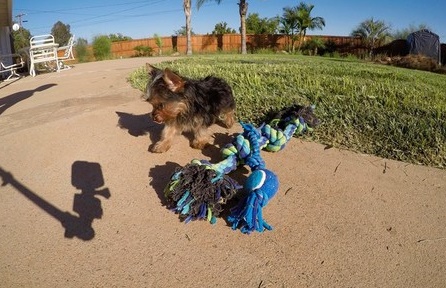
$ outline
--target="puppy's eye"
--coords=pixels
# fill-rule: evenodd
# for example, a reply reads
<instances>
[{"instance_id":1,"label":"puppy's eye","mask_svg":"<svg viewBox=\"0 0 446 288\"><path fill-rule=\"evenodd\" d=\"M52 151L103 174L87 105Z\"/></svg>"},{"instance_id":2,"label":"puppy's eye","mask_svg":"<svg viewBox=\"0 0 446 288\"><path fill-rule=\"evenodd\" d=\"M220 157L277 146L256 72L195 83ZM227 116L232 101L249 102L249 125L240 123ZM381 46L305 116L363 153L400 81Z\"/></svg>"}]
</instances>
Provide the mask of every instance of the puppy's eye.
<instances>
[{"instance_id":1,"label":"puppy's eye","mask_svg":"<svg viewBox=\"0 0 446 288\"><path fill-rule=\"evenodd\" d=\"M157 105L158 110L159 109L163 109L164 108L164 104L162 103L161 103Z\"/></svg>"}]
</instances>

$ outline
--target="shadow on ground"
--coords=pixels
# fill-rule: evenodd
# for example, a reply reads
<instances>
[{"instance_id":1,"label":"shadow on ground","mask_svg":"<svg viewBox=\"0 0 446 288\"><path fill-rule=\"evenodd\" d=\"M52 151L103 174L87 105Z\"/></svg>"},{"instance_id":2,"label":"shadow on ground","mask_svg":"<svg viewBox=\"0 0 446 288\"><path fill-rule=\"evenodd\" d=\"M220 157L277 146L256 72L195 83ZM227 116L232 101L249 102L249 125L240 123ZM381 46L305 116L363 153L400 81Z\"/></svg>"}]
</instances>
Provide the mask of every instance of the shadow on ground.
<instances>
[{"instance_id":1,"label":"shadow on ground","mask_svg":"<svg viewBox=\"0 0 446 288\"><path fill-rule=\"evenodd\" d=\"M10 173L0 167L0 176L2 180L1 186L11 185L14 188L21 194L45 212L60 222L65 229L65 238L71 238L76 237L85 241L93 239L95 235L95 231L92 227L93 220L102 218L103 212L100 199L94 196L99 195L107 199L110 197L110 192L107 187L99 191L95 190L103 185L103 178L101 169L99 164L82 161L75 161L72 166L72 185L81 190L81 194L75 194L73 204L73 209L79 216L74 215L69 212L63 211L31 190L20 182Z\"/></svg>"},{"instance_id":2,"label":"shadow on ground","mask_svg":"<svg viewBox=\"0 0 446 288\"><path fill-rule=\"evenodd\" d=\"M156 165L150 169L148 175L150 179L150 183L149 183L157 194L163 206L167 206L168 204L166 197L164 195L164 190L166 186L170 181L171 176L176 170L182 168L179 164L172 162L168 161L163 165Z\"/></svg>"},{"instance_id":3,"label":"shadow on ground","mask_svg":"<svg viewBox=\"0 0 446 288\"><path fill-rule=\"evenodd\" d=\"M36 93L36 92L40 92L56 86L58 84L48 84L40 86L33 90L27 90L18 92L4 97L0 98L0 115L5 111L14 105L30 97Z\"/></svg>"}]
</instances>

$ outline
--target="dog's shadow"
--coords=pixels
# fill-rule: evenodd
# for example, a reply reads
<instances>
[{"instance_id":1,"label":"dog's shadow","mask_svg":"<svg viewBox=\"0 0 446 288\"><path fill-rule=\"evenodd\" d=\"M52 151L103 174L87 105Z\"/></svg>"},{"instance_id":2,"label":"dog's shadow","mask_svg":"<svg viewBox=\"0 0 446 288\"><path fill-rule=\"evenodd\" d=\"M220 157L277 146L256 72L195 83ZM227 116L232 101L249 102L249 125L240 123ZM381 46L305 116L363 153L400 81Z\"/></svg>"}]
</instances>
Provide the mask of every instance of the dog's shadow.
<instances>
[{"instance_id":1,"label":"dog's shadow","mask_svg":"<svg viewBox=\"0 0 446 288\"><path fill-rule=\"evenodd\" d=\"M220 133L218 132L213 134L213 144L206 145L202 150L202 154L210 159L206 159L214 164L223 160L224 160L222 153L222 149L227 145L231 143L235 137L232 133L232 135L228 133Z\"/></svg>"},{"instance_id":2,"label":"dog's shadow","mask_svg":"<svg viewBox=\"0 0 446 288\"><path fill-rule=\"evenodd\" d=\"M135 137L142 136L149 134L150 140L151 138L152 143L156 143L160 138L161 133L163 126L156 123L152 120L149 113L139 115L135 115L130 113L115 111L119 118L118 121L118 127L127 130L129 134Z\"/></svg>"},{"instance_id":3,"label":"dog's shadow","mask_svg":"<svg viewBox=\"0 0 446 288\"><path fill-rule=\"evenodd\" d=\"M150 168L148 175L150 179L150 184L156 193L160 200L163 206L168 206L168 202L164 194L165 187L170 181L171 177L175 171L181 168L181 165L173 162L168 161L163 165L156 165Z\"/></svg>"}]
</instances>

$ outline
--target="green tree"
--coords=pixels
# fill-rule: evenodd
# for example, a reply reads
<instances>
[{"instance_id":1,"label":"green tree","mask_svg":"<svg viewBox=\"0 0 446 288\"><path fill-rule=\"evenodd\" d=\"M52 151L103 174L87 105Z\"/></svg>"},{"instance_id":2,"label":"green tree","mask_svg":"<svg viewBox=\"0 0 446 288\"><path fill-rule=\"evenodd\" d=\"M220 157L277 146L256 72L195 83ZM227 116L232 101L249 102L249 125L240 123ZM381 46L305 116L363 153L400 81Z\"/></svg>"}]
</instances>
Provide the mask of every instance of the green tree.
<instances>
[{"instance_id":1,"label":"green tree","mask_svg":"<svg viewBox=\"0 0 446 288\"><path fill-rule=\"evenodd\" d=\"M54 36L55 42L59 44L60 46L64 46L67 45L69 40L72 35L70 31L70 25L62 23L61 21L57 21L53 26L51 30L51 34Z\"/></svg>"},{"instance_id":2,"label":"green tree","mask_svg":"<svg viewBox=\"0 0 446 288\"><path fill-rule=\"evenodd\" d=\"M246 21L246 30L247 34L275 34L278 30L279 23L279 19L278 17L272 18L260 18L260 17L258 13L252 13L247 16Z\"/></svg>"},{"instance_id":3,"label":"green tree","mask_svg":"<svg viewBox=\"0 0 446 288\"><path fill-rule=\"evenodd\" d=\"M239 0L238 3L239 9L240 21L241 27L240 25L241 41L241 53L243 54L247 54L246 37L246 19L248 8L248 4L247 0ZM204 3L210 1L214 1L218 3L216 4L220 4L222 0L198 0L197 5L199 9ZM188 0L183 0L186 1Z\"/></svg>"},{"instance_id":4,"label":"green tree","mask_svg":"<svg viewBox=\"0 0 446 288\"><path fill-rule=\"evenodd\" d=\"M187 36L187 30L186 26L182 26L179 30L175 30L174 33L175 36ZM190 29L190 33L191 35L195 35L195 32L194 34L193 29Z\"/></svg>"},{"instance_id":5,"label":"green tree","mask_svg":"<svg viewBox=\"0 0 446 288\"><path fill-rule=\"evenodd\" d=\"M15 31L12 31L12 35L13 39L14 50L16 53L21 49L27 47L31 46L30 45L29 41L31 37L31 35L30 31L22 27L20 27L19 30Z\"/></svg>"},{"instance_id":6,"label":"green tree","mask_svg":"<svg viewBox=\"0 0 446 288\"><path fill-rule=\"evenodd\" d=\"M362 22L351 32L351 36L359 37L363 40L369 54L370 55L373 49L380 46L383 43L387 36L389 36L390 26L385 23L384 21L380 20L374 20L372 16L372 18L367 19Z\"/></svg>"},{"instance_id":7,"label":"green tree","mask_svg":"<svg viewBox=\"0 0 446 288\"><path fill-rule=\"evenodd\" d=\"M398 30L394 31L396 32L391 33L392 38L395 39L406 39L408 36L410 34L417 31L425 29L430 30L431 30L431 28L425 24L420 24L417 26L410 24L409 27Z\"/></svg>"},{"instance_id":8,"label":"green tree","mask_svg":"<svg viewBox=\"0 0 446 288\"><path fill-rule=\"evenodd\" d=\"M123 34L119 33L115 34L109 34L108 36L111 41L112 42L127 41L132 40L132 38L128 36L124 36Z\"/></svg>"},{"instance_id":9,"label":"green tree","mask_svg":"<svg viewBox=\"0 0 446 288\"><path fill-rule=\"evenodd\" d=\"M321 29L325 26L325 22L324 18L318 16L316 17L312 17L311 13L314 7L314 5L302 2L296 7L297 17L297 23L299 31L299 46L298 51L305 40L307 29L312 30L317 29Z\"/></svg>"},{"instance_id":10,"label":"green tree","mask_svg":"<svg viewBox=\"0 0 446 288\"><path fill-rule=\"evenodd\" d=\"M283 13L281 18L280 19L281 28L280 26L280 32L286 35L287 37L287 42L286 44L288 52L294 52L295 48L295 44L299 30L297 15L297 7L287 7L283 8Z\"/></svg>"},{"instance_id":11,"label":"green tree","mask_svg":"<svg viewBox=\"0 0 446 288\"><path fill-rule=\"evenodd\" d=\"M230 28L226 22L221 22L216 24L213 31L212 32L213 35L233 34L237 32L234 29Z\"/></svg>"}]
</instances>

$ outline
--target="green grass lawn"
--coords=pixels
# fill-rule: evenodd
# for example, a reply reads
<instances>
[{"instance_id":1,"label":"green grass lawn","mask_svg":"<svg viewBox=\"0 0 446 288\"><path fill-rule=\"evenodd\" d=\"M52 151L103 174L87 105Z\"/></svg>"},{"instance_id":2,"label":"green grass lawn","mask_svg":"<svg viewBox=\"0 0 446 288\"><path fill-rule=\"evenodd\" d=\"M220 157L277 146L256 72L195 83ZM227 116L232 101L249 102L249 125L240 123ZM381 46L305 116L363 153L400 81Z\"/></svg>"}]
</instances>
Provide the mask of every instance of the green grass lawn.
<instances>
[{"instance_id":1,"label":"green grass lawn","mask_svg":"<svg viewBox=\"0 0 446 288\"><path fill-rule=\"evenodd\" d=\"M305 105L316 104L315 112L322 122L307 138L328 145L407 162L442 168L446 168L446 75L381 65L348 59L282 55L215 55L211 56L196 56L180 60L158 64L160 68L168 67L187 77L197 78L212 75L226 79L233 89L237 104L237 118L241 121L257 123L265 116L268 108L279 109L295 103ZM147 81L146 68L142 67L129 75L129 80L135 88L144 91Z\"/></svg>"}]
</instances>

